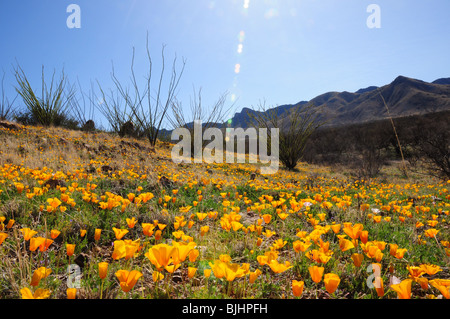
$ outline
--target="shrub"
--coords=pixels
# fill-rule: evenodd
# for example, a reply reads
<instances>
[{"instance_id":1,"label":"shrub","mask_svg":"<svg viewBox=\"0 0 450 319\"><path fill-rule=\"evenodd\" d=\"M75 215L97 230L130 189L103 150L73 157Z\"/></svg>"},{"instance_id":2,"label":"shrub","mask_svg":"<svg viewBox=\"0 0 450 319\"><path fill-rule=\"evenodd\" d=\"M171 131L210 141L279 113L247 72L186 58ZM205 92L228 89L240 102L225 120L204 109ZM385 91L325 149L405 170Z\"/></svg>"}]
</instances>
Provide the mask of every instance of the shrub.
<instances>
[{"instance_id":1,"label":"shrub","mask_svg":"<svg viewBox=\"0 0 450 319\"><path fill-rule=\"evenodd\" d=\"M39 98L32 88L22 68L19 65L15 70L15 75L18 85L16 88L17 93L21 96L26 107L26 111L21 113L16 119L26 119L29 123L47 126L53 125L58 126L63 126L67 125L70 129L77 126L76 120L71 119L68 110L70 102L74 98L75 91L73 87L68 87L68 82L63 70L59 80L55 82L55 71L53 74L50 86L45 83L44 70L42 66L42 94Z\"/></svg>"},{"instance_id":2,"label":"shrub","mask_svg":"<svg viewBox=\"0 0 450 319\"><path fill-rule=\"evenodd\" d=\"M181 70L178 74L176 66L177 58L174 58L170 75L167 80L165 79L166 67L165 63L164 46L162 48L162 64L160 73L156 81L156 86L152 82L152 77L153 73L152 64L148 43L148 34L147 37L147 54L149 65L149 70L145 82L143 90L139 88L134 70L134 47L132 56L131 69L131 82L132 88L130 93L128 88L121 83L116 76L113 67L112 75L112 79L116 88L116 96L112 90L109 98L99 84L103 103L97 106L100 111L106 118L115 132L119 133L123 125L128 122L133 122L135 134L142 137L146 137L149 141L151 146L155 146L161 126L173 101L175 100L177 88L184 69L185 62L183 59Z\"/></svg>"},{"instance_id":3,"label":"shrub","mask_svg":"<svg viewBox=\"0 0 450 319\"><path fill-rule=\"evenodd\" d=\"M253 120L253 125L259 128L279 128L279 160L288 170L294 170L298 162L303 156L306 144L311 135L314 131L325 123L320 117L320 109L316 108L313 104L305 105L298 105L280 112L278 108L274 108L267 110L263 104L259 104L259 112L248 113ZM267 142L270 144L270 137Z\"/></svg>"},{"instance_id":4,"label":"shrub","mask_svg":"<svg viewBox=\"0 0 450 319\"><path fill-rule=\"evenodd\" d=\"M4 85L4 80L5 74L3 74L1 85L1 90L0 111L0 120L9 120L12 116L14 112L13 105L17 97L17 96L11 101L5 96Z\"/></svg>"}]
</instances>

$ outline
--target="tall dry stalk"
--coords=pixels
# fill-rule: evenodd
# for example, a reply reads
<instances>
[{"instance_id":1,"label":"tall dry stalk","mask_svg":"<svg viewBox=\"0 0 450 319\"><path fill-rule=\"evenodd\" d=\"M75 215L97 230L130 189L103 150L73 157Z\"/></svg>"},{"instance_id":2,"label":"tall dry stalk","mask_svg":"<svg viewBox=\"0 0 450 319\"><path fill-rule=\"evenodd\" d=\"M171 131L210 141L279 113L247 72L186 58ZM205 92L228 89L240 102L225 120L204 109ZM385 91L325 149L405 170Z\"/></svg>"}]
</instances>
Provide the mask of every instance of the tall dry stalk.
<instances>
[{"instance_id":1,"label":"tall dry stalk","mask_svg":"<svg viewBox=\"0 0 450 319\"><path fill-rule=\"evenodd\" d=\"M409 177L407 171L406 163L404 157L401 145L395 126L387 104L379 88L377 90L381 97L386 109L388 113L389 118L391 122L393 129L399 148L402 159L402 163L403 167L402 171L409 180Z\"/></svg>"}]
</instances>

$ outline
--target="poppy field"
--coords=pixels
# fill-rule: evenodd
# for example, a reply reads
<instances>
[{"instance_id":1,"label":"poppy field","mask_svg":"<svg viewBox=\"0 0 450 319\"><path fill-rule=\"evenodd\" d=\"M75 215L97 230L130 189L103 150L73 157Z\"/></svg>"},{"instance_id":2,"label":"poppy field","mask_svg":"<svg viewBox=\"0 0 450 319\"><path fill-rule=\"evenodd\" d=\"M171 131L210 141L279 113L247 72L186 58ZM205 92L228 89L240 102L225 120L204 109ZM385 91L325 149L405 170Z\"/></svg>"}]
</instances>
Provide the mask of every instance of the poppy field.
<instances>
[{"instance_id":1,"label":"poppy field","mask_svg":"<svg viewBox=\"0 0 450 319\"><path fill-rule=\"evenodd\" d=\"M0 297L4 299L181 299L227 298L234 299L260 298L349 299L450 299L450 182L419 175L404 178L393 168L387 168L387 176L368 181L355 179L343 171L301 163L294 172L280 168L275 175L260 175L257 164L175 164L170 158L171 144L159 142L154 150L145 142L101 133L87 133L62 129L20 126L0 129Z\"/></svg>"}]
</instances>

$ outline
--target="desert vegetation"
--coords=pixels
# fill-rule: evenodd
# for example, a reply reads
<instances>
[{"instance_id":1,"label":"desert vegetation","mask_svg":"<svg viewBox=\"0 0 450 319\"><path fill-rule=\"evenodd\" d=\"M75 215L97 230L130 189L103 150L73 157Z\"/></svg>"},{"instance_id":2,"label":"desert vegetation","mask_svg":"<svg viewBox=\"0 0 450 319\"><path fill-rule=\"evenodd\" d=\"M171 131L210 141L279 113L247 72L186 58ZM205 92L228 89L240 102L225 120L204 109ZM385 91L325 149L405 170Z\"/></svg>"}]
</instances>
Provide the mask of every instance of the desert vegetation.
<instances>
[{"instance_id":1,"label":"desert vegetation","mask_svg":"<svg viewBox=\"0 0 450 319\"><path fill-rule=\"evenodd\" d=\"M85 95L69 83L63 72L59 80L46 82L42 71L42 94L34 93L24 71L19 66L15 71L19 101L2 99L0 136L0 297L5 298L124 298L309 298L332 299L450 298L450 221L448 113L437 113L341 127L323 127L314 104L290 109L280 121L278 111L260 110L253 123L259 128L280 127L280 159L283 165L276 174L262 175L260 164L240 163L174 163L171 158L171 142L161 140L161 125L169 116L173 125L192 129L190 120L206 120L205 127L220 126L227 109L225 93L209 109L202 104L201 93L194 90L190 117L185 113L175 94L184 66L178 72L174 58L168 84L163 85L164 67L159 75L155 91L151 83L152 61L149 54L149 72L144 90L140 91L131 62L131 91L112 74L115 88L109 93L98 83L99 95L92 91ZM110 124L109 131L98 129L92 119L95 109L101 112Z\"/></svg>"},{"instance_id":2,"label":"desert vegetation","mask_svg":"<svg viewBox=\"0 0 450 319\"><path fill-rule=\"evenodd\" d=\"M448 111L411 116L393 119L398 136L397 140L389 119L360 124L320 129L313 133L305 149L304 159L310 163L330 165L337 167L344 166L352 169L361 178L367 178L379 177L383 167L388 166L395 166L406 179L408 173L405 174L402 161L406 161L408 171L420 174L425 174L446 180L450 177L449 173L450 155L449 133L450 125Z\"/></svg>"},{"instance_id":3,"label":"desert vegetation","mask_svg":"<svg viewBox=\"0 0 450 319\"><path fill-rule=\"evenodd\" d=\"M170 145L157 141L154 151L149 141L99 132L87 132L55 127L17 125L13 128L0 128L2 148L0 155L0 239L0 288L2 298L326 298L363 299L369 298L449 298L449 263L450 259L449 214L450 199L448 181L410 172L408 180L387 165L379 169L387 178L359 179L348 170L337 170L327 166L298 162L295 170L281 169L274 175L260 175L257 164L174 164L170 158ZM367 286L369 265L373 271L373 287Z\"/></svg>"}]
</instances>

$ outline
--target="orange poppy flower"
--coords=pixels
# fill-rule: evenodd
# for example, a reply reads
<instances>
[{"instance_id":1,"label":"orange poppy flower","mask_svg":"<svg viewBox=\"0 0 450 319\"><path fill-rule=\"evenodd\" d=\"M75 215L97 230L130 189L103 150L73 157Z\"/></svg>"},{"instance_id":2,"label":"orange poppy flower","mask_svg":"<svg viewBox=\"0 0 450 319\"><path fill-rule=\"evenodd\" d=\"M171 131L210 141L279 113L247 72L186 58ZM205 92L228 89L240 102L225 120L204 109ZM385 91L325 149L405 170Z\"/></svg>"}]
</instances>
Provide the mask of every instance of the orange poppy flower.
<instances>
[{"instance_id":1,"label":"orange poppy flower","mask_svg":"<svg viewBox=\"0 0 450 319\"><path fill-rule=\"evenodd\" d=\"M108 263L106 262L101 262L98 264L99 270L99 276L101 279L105 279L107 275L108 267Z\"/></svg>"},{"instance_id":2,"label":"orange poppy flower","mask_svg":"<svg viewBox=\"0 0 450 319\"><path fill-rule=\"evenodd\" d=\"M370 247L369 245L367 252L366 250L366 255L370 258L374 258L378 261L377 262L381 261L383 254L378 246L372 245Z\"/></svg>"},{"instance_id":3,"label":"orange poppy flower","mask_svg":"<svg viewBox=\"0 0 450 319\"><path fill-rule=\"evenodd\" d=\"M22 299L45 299L49 297L50 295L50 291L46 289L44 289L38 288L33 294L29 288L23 288L20 290L22 297Z\"/></svg>"},{"instance_id":4,"label":"orange poppy flower","mask_svg":"<svg viewBox=\"0 0 450 319\"><path fill-rule=\"evenodd\" d=\"M263 234L268 238L269 238L274 235L277 233L273 231L272 231L269 229L268 229L264 232L261 233Z\"/></svg>"},{"instance_id":5,"label":"orange poppy flower","mask_svg":"<svg viewBox=\"0 0 450 319\"><path fill-rule=\"evenodd\" d=\"M355 266L358 267L360 267L364 258L364 255L363 254L353 253L351 257Z\"/></svg>"},{"instance_id":6,"label":"orange poppy flower","mask_svg":"<svg viewBox=\"0 0 450 319\"><path fill-rule=\"evenodd\" d=\"M127 197L130 202L132 202L136 195L133 193L129 193L127 196Z\"/></svg>"},{"instance_id":7,"label":"orange poppy flower","mask_svg":"<svg viewBox=\"0 0 450 319\"><path fill-rule=\"evenodd\" d=\"M423 277L419 277L414 280L420 284L422 289L427 290L428 288L428 279Z\"/></svg>"},{"instance_id":8,"label":"orange poppy flower","mask_svg":"<svg viewBox=\"0 0 450 319\"><path fill-rule=\"evenodd\" d=\"M257 268L254 272L250 272L249 277L249 283L252 284L254 283L257 278L258 278L260 274L261 275L262 272L258 269Z\"/></svg>"},{"instance_id":9,"label":"orange poppy flower","mask_svg":"<svg viewBox=\"0 0 450 319\"><path fill-rule=\"evenodd\" d=\"M62 202L57 198L50 198L48 199L47 200L48 204L53 208L51 209L55 209L60 205L61 205Z\"/></svg>"},{"instance_id":10,"label":"orange poppy flower","mask_svg":"<svg viewBox=\"0 0 450 319\"><path fill-rule=\"evenodd\" d=\"M382 216L373 216L373 219L375 223L380 223L381 221Z\"/></svg>"},{"instance_id":11,"label":"orange poppy flower","mask_svg":"<svg viewBox=\"0 0 450 319\"><path fill-rule=\"evenodd\" d=\"M330 243L329 241L325 242L324 243L320 237L319 239L320 240L319 242L321 249L322 252L327 253L329 249Z\"/></svg>"},{"instance_id":12,"label":"orange poppy flower","mask_svg":"<svg viewBox=\"0 0 450 319\"><path fill-rule=\"evenodd\" d=\"M199 255L199 250L195 249L194 249L190 251L188 257L189 255L189 261L191 262L195 262L195 261Z\"/></svg>"},{"instance_id":13,"label":"orange poppy flower","mask_svg":"<svg viewBox=\"0 0 450 319\"><path fill-rule=\"evenodd\" d=\"M154 282L160 281L160 280L164 279L164 275L161 273L157 271L153 271L152 276Z\"/></svg>"},{"instance_id":14,"label":"orange poppy flower","mask_svg":"<svg viewBox=\"0 0 450 319\"><path fill-rule=\"evenodd\" d=\"M134 218L136 217L132 217L130 220L130 218L126 218L127 226L130 228L134 228L134 227L137 222L138 221Z\"/></svg>"},{"instance_id":15,"label":"orange poppy flower","mask_svg":"<svg viewBox=\"0 0 450 319\"><path fill-rule=\"evenodd\" d=\"M204 236L209 230L209 226L202 226L200 229L200 236Z\"/></svg>"},{"instance_id":16,"label":"orange poppy flower","mask_svg":"<svg viewBox=\"0 0 450 319\"><path fill-rule=\"evenodd\" d=\"M174 264L166 266L164 268L167 272L172 273L176 270L181 266L181 264L173 265Z\"/></svg>"},{"instance_id":17,"label":"orange poppy flower","mask_svg":"<svg viewBox=\"0 0 450 319\"><path fill-rule=\"evenodd\" d=\"M432 280L430 280L429 283L435 288L439 290L444 297L444 298L449 299L450 299L450 280L436 279Z\"/></svg>"},{"instance_id":18,"label":"orange poppy flower","mask_svg":"<svg viewBox=\"0 0 450 319\"><path fill-rule=\"evenodd\" d=\"M155 240L159 240L161 238L162 234L161 230L157 230L155 233Z\"/></svg>"},{"instance_id":19,"label":"orange poppy flower","mask_svg":"<svg viewBox=\"0 0 450 319\"><path fill-rule=\"evenodd\" d=\"M236 278L243 277L241 276L245 275L246 271L245 267L241 267L239 264L233 263L227 263L221 262L224 267L224 275L227 281L231 282L232 281Z\"/></svg>"},{"instance_id":20,"label":"orange poppy flower","mask_svg":"<svg viewBox=\"0 0 450 319\"><path fill-rule=\"evenodd\" d=\"M152 236L154 232L153 230L155 227L155 225L148 223L142 223L143 232L145 236Z\"/></svg>"},{"instance_id":21,"label":"orange poppy flower","mask_svg":"<svg viewBox=\"0 0 450 319\"><path fill-rule=\"evenodd\" d=\"M269 263L273 260L278 258L278 253L275 251L269 251L264 253L264 256L257 256L257 260L260 265L263 266Z\"/></svg>"},{"instance_id":22,"label":"orange poppy flower","mask_svg":"<svg viewBox=\"0 0 450 319\"><path fill-rule=\"evenodd\" d=\"M76 245L74 244L66 244L66 245L67 256L71 256L75 253L74 252Z\"/></svg>"},{"instance_id":23,"label":"orange poppy flower","mask_svg":"<svg viewBox=\"0 0 450 319\"><path fill-rule=\"evenodd\" d=\"M425 270L423 268L414 266L407 266L407 270L409 271L410 275L410 277L414 280L420 277L424 274L425 274Z\"/></svg>"},{"instance_id":24,"label":"orange poppy flower","mask_svg":"<svg viewBox=\"0 0 450 319\"><path fill-rule=\"evenodd\" d=\"M324 267L319 267L314 265L314 266L309 267L308 269L310 273L312 279L315 283L319 283L321 281L324 270Z\"/></svg>"},{"instance_id":25,"label":"orange poppy flower","mask_svg":"<svg viewBox=\"0 0 450 319\"><path fill-rule=\"evenodd\" d=\"M352 228L352 226L347 224L343 229L344 232L350 237L355 240L359 238L361 234L362 230L364 226L361 224L355 224Z\"/></svg>"},{"instance_id":26,"label":"orange poppy flower","mask_svg":"<svg viewBox=\"0 0 450 319\"><path fill-rule=\"evenodd\" d=\"M402 259L404 255L407 251L407 249L397 249L395 256L395 258L400 259Z\"/></svg>"},{"instance_id":27,"label":"orange poppy flower","mask_svg":"<svg viewBox=\"0 0 450 319\"><path fill-rule=\"evenodd\" d=\"M53 229L52 229L50 233L50 235L52 239L56 239L59 235L61 232L59 230Z\"/></svg>"},{"instance_id":28,"label":"orange poppy flower","mask_svg":"<svg viewBox=\"0 0 450 319\"><path fill-rule=\"evenodd\" d=\"M420 268L424 270L424 272L431 276L431 275L435 275L438 272L442 271L441 267L436 265L426 264L422 264L421 263Z\"/></svg>"},{"instance_id":29,"label":"orange poppy flower","mask_svg":"<svg viewBox=\"0 0 450 319\"><path fill-rule=\"evenodd\" d=\"M384 291L384 286L383 279L381 277L377 277L375 278L375 282L374 284L378 297L383 297L385 292Z\"/></svg>"},{"instance_id":30,"label":"orange poppy flower","mask_svg":"<svg viewBox=\"0 0 450 319\"><path fill-rule=\"evenodd\" d=\"M211 274L211 271L213 270L209 269L204 269L204 276L207 278L209 278Z\"/></svg>"},{"instance_id":31,"label":"orange poppy flower","mask_svg":"<svg viewBox=\"0 0 450 319\"><path fill-rule=\"evenodd\" d=\"M21 194L24 189L26 187L21 183L14 183L14 184L16 188L20 195L20 192Z\"/></svg>"},{"instance_id":32,"label":"orange poppy flower","mask_svg":"<svg viewBox=\"0 0 450 319\"><path fill-rule=\"evenodd\" d=\"M280 263L276 260L271 260L270 264L269 262L268 264L271 269L274 273L281 273L293 267L294 266L291 266L289 261L285 261L285 263Z\"/></svg>"},{"instance_id":33,"label":"orange poppy flower","mask_svg":"<svg viewBox=\"0 0 450 319\"><path fill-rule=\"evenodd\" d=\"M295 241L294 240L293 245L294 251L298 253L301 251L301 252L305 252L311 245L311 243L304 242L299 240Z\"/></svg>"},{"instance_id":34,"label":"orange poppy flower","mask_svg":"<svg viewBox=\"0 0 450 319\"><path fill-rule=\"evenodd\" d=\"M325 287L328 293L333 294L336 290L340 282L340 280L339 276L333 273L327 273L326 275L325 273L324 279Z\"/></svg>"},{"instance_id":35,"label":"orange poppy flower","mask_svg":"<svg viewBox=\"0 0 450 319\"><path fill-rule=\"evenodd\" d=\"M120 240L114 241L114 250L112 256L113 259L118 260L122 258L124 258L127 260L135 256L136 251L139 249L140 243L140 239L138 239L134 241L130 240Z\"/></svg>"},{"instance_id":36,"label":"orange poppy flower","mask_svg":"<svg viewBox=\"0 0 450 319\"><path fill-rule=\"evenodd\" d=\"M188 278L191 278L189 279L193 278L197 270L197 268L193 267L188 267Z\"/></svg>"},{"instance_id":37,"label":"orange poppy flower","mask_svg":"<svg viewBox=\"0 0 450 319\"><path fill-rule=\"evenodd\" d=\"M129 231L125 229L120 229L113 227L113 230L115 234L117 240L119 240L123 238Z\"/></svg>"},{"instance_id":38,"label":"orange poppy flower","mask_svg":"<svg viewBox=\"0 0 450 319\"><path fill-rule=\"evenodd\" d=\"M101 236L101 231L103 230L99 229L95 229L94 238L95 241L99 241Z\"/></svg>"},{"instance_id":39,"label":"orange poppy flower","mask_svg":"<svg viewBox=\"0 0 450 319\"><path fill-rule=\"evenodd\" d=\"M11 227L14 225L15 221L14 219L10 219L8 222L8 224L6 226L7 229L13 228Z\"/></svg>"},{"instance_id":40,"label":"orange poppy flower","mask_svg":"<svg viewBox=\"0 0 450 319\"><path fill-rule=\"evenodd\" d=\"M29 228L23 228L19 230L22 232L22 233L24 237L24 240L28 241L31 238L35 235L37 234L37 232L33 230L32 230Z\"/></svg>"},{"instance_id":41,"label":"orange poppy flower","mask_svg":"<svg viewBox=\"0 0 450 319\"><path fill-rule=\"evenodd\" d=\"M304 282L302 281L292 280L292 289L294 296L298 297L302 295L304 286Z\"/></svg>"},{"instance_id":42,"label":"orange poppy flower","mask_svg":"<svg viewBox=\"0 0 450 319\"><path fill-rule=\"evenodd\" d=\"M34 237L30 239L30 243L29 247L30 251L34 251L38 248L45 242L45 238L39 237L34 238Z\"/></svg>"},{"instance_id":43,"label":"orange poppy flower","mask_svg":"<svg viewBox=\"0 0 450 319\"><path fill-rule=\"evenodd\" d=\"M330 226L333 231L335 234L339 233L341 226L341 224L335 224Z\"/></svg>"},{"instance_id":44,"label":"orange poppy flower","mask_svg":"<svg viewBox=\"0 0 450 319\"><path fill-rule=\"evenodd\" d=\"M0 246L8 236L8 234L1 232L0 233Z\"/></svg>"},{"instance_id":45,"label":"orange poppy flower","mask_svg":"<svg viewBox=\"0 0 450 319\"><path fill-rule=\"evenodd\" d=\"M411 297L411 287L412 279L406 279L404 280L398 284L394 284L390 286L390 289L398 293L397 294L398 299L410 299Z\"/></svg>"},{"instance_id":46,"label":"orange poppy flower","mask_svg":"<svg viewBox=\"0 0 450 319\"><path fill-rule=\"evenodd\" d=\"M194 242L185 243L183 242L178 242L174 241L172 242L174 249L172 252L173 264L178 264L184 261L185 261L189 254L193 251L197 244Z\"/></svg>"},{"instance_id":47,"label":"orange poppy flower","mask_svg":"<svg viewBox=\"0 0 450 319\"><path fill-rule=\"evenodd\" d=\"M398 245L396 244L389 244L390 250L390 255L395 256L398 248Z\"/></svg>"},{"instance_id":48,"label":"orange poppy flower","mask_svg":"<svg viewBox=\"0 0 450 319\"><path fill-rule=\"evenodd\" d=\"M203 221L207 216L209 214L205 213L201 213L200 212L196 213L197 217L199 220L199 221Z\"/></svg>"},{"instance_id":49,"label":"orange poppy flower","mask_svg":"<svg viewBox=\"0 0 450 319\"><path fill-rule=\"evenodd\" d=\"M427 237L432 238L434 238L437 234L440 231L432 228L427 230L424 233Z\"/></svg>"},{"instance_id":50,"label":"orange poppy flower","mask_svg":"<svg viewBox=\"0 0 450 319\"><path fill-rule=\"evenodd\" d=\"M165 244L163 244L153 245L145 255L158 270L159 271L160 271L165 267L169 265L172 261L172 255L173 255L176 248L176 247Z\"/></svg>"},{"instance_id":51,"label":"orange poppy flower","mask_svg":"<svg viewBox=\"0 0 450 319\"><path fill-rule=\"evenodd\" d=\"M350 241L346 239L341 239L339 242L339 246L342 252L344 252L351 249L355 247L353 243Z\"/></svg>"},{"instance_id":52,"label":"orange poppy flower","mask_svg":"<svg viewBox=\"0 0 450 319\"><path fill-rule=\"evenodd\" d=\"M37 286L39 284L40 280L45 278L49 276L52 271L50 268L43 267L39 267L41 268L36 269L33 274L32 280L30 284L33 286Z\"/></svg>"},{"instance_id":53,"label":"orange poppy flower","mask_svg":"<svg viewBox=\"0 0 450 319\"><path fill-rule=\"evenodd\" d=\"M76 295L77 289L75 288L68 288L66 291L67 295L67 299L76 299Z\"/></svg>"},{"instance_id":54,"label":"orange poppy flower","mask_svg":"<svg viewBox=\"0 0 450 319\"><path fill-rule=\"evenodd\" d=\"M43 243L39 246L39 250L42 252L46 251L53 242L53 240L49 239L44 239Z\"/></svg>"},{"instance_id":55,"label":"orange poppy flower","mask_svg":"<svg viewBox=\"0 0 450 319\"><path fill-rule=\"evenodd\" d=\"M360 235L360 240L361 238L362 243L364 243L364 244L368 242L368 231L362 231Z\"/></svg>"},{"instance_id":56,"label":"orange poppy flower","mask_svg":"<svg viewBox=\"0 0 450 319\"><path fill-rule=\"evenodd\" d=\"M263 216L262 214L262 217L265 223L268 224L269 224L272 218L272 215L268 214L264 214Z\"/></svg>"},{"instance_id":57,"label":"orange poppy flower","mask_svg":"<svg viewBox=\"0 0 450 319\"><path fill-rule=\"evenodd\" d=\"M116 276L119 280L121 289L125 292L129 292L135 285L136 284L138 279L144 275L138 271L134 270L130 271L124 270L118 270L115 274Z\"/></svg>"}]
</instances>

